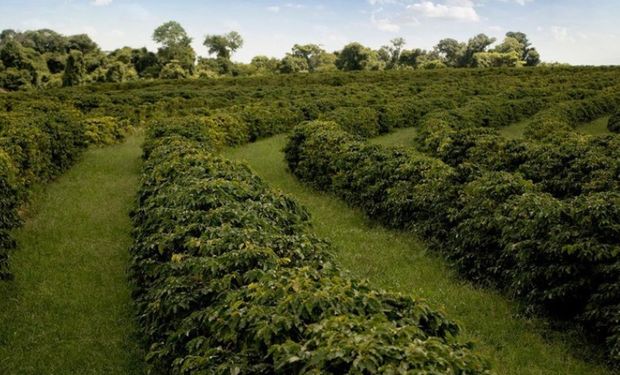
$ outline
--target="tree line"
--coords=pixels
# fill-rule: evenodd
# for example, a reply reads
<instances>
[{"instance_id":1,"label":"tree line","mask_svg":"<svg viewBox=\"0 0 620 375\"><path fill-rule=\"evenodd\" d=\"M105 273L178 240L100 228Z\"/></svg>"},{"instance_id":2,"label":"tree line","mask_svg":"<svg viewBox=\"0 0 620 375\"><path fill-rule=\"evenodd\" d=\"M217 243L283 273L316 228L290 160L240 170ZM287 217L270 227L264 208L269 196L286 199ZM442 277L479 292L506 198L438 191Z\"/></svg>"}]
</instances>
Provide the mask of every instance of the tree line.
<instances>
[{"instance_id":1,"label":"tree line","mask_svg":"<svg viewBox=\"0 0 620 375\"><path fill-rule=\"evenodd\" d=\"M232 62L232 55L245 44L242 36L234 31L219 35L207 35L202 43L208 49L209 57L198 57L191 44L192 39L178 22L168 21L154 30L152 38L160 46L156 52L141 48L124 47L106 53L86 34L66 36L49 29L19 32L9 29L0 32L0 87L7 90L49 87L73 86L91 82L121 82L133 80L158 78L171 79L298 73L303 72L408 69L422 69L480 67L508 67L535 66L540 63L540 56L523 32L508 32L502 42L491 48L496 39L480 33L463 43L454 39L443 39L431 50L405 49L406 41L402 38L394 38L389 44L375 50L356 42L348 44L340 51L328 52L317 44L297 44L281 59L264 56L256 56L248 63Z\"/></svg>"}]
</instances>

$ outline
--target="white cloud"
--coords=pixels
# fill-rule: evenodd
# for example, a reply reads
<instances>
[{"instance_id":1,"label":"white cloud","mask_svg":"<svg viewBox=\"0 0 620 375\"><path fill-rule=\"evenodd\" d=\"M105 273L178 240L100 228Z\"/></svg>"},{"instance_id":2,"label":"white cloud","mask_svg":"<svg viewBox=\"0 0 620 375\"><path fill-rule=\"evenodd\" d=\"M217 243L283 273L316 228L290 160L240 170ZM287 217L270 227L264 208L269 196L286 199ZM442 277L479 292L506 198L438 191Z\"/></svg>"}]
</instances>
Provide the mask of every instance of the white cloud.
<instances>
[{"instance_id":1,"label":"white cloud","mask_svg":"<svg viewBox=\"0 0 620 375\"><path fill-rule=\"evenodd\" d=\"M476 22L480 20L480 18L475 9L475 4L470 0L451 0L444 3L429 1L424 1L406 6L408 7L406 8L415 15L420 17L463 21Z\"/></svg>"},{"instance_id":2,"label":"white cloud","mask_svg":"<svg viewBox=\"0 0 620 375\"><path fill-rule=\"evenodd\" d=\"M400 31L400 25L393 21L387 18L383 18L377 19L375 14L374 12L371 16L371 21L372 25L376 27L379 30L387 32L396 32Z\"/></svg>"},{"instance_id":3,"label":"white cloud","mask_svg":"<svg viewBox=\"0 0 620 375\"><path fill-rule=\"evenodd\" d=\"M306 6L302 4L296 3L288 3L284 4L285 7L293 9L304 9Z\"/></svg>"},{"instance_id":4,"label":"white cloud","mask_svg":"<svg viewBox=\"0 0 620 375\"><path fill-rule=\"evenodd\" d=\"M573 42L575 41L573 37L569 34L569 32L568 28L559 26L552 26L550 29L552 37L557 41L560 42Z\"/></svg>"},{"instance_id":5,"label":"white cloud","mask_svg":"<svg viewBox=\"0 0 620 375\"><path fill-rule=\"evenodd\" d=\"M280 7L278 6L268 6L266 9L270 12L274 13L278 13L280 11Z\"/></svg>"},{"instance_id":6,"label":"white cloud","mask_svg":"<svg viewBox=\"0 0 620 375\"><path fill-rule=\"evenodd\" d=\"M91 4L97 6L105 6L111 4L113 0L93 0Z\"/></svg>"},{"instance_id":7,"label":"white cloud","mask_svg":"<svg viewBox=\"0 0 620 375\"><path fill-rule=\"evenodd\" d=\"M529 2L533 2L535 0L507 0L509 1L511 1L523 6L524 5ZM506 1L506 0L504 0L502 1Z\"/></svg>"},{"instance_id":8,"label":"white cloud","mask_svg":"<svg viewBox=\"0 0 620 375\"><path fill-rule=\"evenodd\" d=\"M396 0L368 0L368 3L373 6L376 5L393 4L399 2Z\"/></svg>"}]
</instances>

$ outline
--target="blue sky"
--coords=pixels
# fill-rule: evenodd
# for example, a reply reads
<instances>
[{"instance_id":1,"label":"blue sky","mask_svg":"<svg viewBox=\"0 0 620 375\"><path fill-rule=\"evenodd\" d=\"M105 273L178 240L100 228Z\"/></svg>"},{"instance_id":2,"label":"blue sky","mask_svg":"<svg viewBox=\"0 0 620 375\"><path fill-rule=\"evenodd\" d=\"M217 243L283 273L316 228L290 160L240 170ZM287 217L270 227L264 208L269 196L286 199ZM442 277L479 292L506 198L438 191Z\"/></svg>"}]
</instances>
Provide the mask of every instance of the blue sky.
<instances>
[{"instance_id":1,"label":"blue sky","mask_svg":"<svg viewBox=\"0 0 620 375\"><path fill-rule=\"evenodd\" d=\"M354 40L376 49L398 35L406 39L408 48L431 48L440 38L449 37L464 40L480 32L500 38L509 30L524 31L541 53L543 60L567 62L573 64L620 64L620 0L345 0L341 1L265 0L171 0L0 0L0 29L10 28L18 30L50 28L66 34L87 33L107 51L122 46L157 48L151 40L152 31L160 24L169 20L179 21L194 39L194 46L199 55L207 56L206 49L201 45L205 35L236 30L245 38L245 45L233 58L245 62L259 54L281 57L296 43L318 43L328 50L336 50Z\"/></svg>"}]
</instances>

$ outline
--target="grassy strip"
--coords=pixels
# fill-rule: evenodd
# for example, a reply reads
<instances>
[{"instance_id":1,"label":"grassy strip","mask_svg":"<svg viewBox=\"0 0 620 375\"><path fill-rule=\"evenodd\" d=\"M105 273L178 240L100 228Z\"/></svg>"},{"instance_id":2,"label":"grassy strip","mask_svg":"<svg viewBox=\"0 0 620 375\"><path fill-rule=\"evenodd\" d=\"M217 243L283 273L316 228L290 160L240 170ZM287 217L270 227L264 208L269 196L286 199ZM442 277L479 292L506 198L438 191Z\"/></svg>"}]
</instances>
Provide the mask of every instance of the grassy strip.
<instances>
[{"instance_id":1,"label":"grassy strip","mask_svg":"<svg viewBox=\"0 0 620 375\"><path fill-rule=\"evenodd\" d=\"M575 131L579 133L596 136L599 135L607 135L612 134L607 128L607 123L610 116L604 116L590 122L579 125L576 127ZM528 124L528 120L524 120L517 123L504 127L498 129L500 134L509 139L522 139Z\"/></svg>"},{"instance_id":2,"label":"grassy strip","mask_svg":"<svg viewBox=\"0 0 620 375\"><path fill-rule=\"evenodd\" d=\"M415 137L417 133L417 128L413 127L403 128L397 129L389 133L382 136L373 138L369 140L369 143L384 146L399 146L408 147L413 146Z\"/></svg>"},{"instance_id":3,"label":"grassy strip","mask_svg":"<svg viewBox=\"0 0 620 375\"><path fill-rule=\"evenodd\" d=\"M14 233L19 245L12 258L15 281L0 283L0 331L0 374L142 374L141 364L142 354L136 341L131 297L126 275L129 258L127 250L131 244L129 212L137 188L141 137L132 136L123 144L88 151L77 165L48 186L35 192L25 225Z\"/></svg>"},{"instance_id":4,"label":"grassy strip","mask_svg":"<svg viewBox=\"0 0 620 375\"><path fill-rule=\"evenodd\" d=\"M612 134L607 128L607 126L610 116L605 116L597 119L588 123L578 126L576 130L580 133L596 136L599 135L608 135Z\"/></svg>"},{"instance_id":5,"label":"grassy strip","mask_svg":"<svg viewBox=\"0 0 620 375\"><path fill-rule=\"evenodd\" d=\"M545 328L543 321L520 318L518 305L493 292L473 287L468 283L458 280L441 260L426 252L425 246L409 233L389 230L369 222L360 211L349 207L342 201L328 194L315 191L301 184L287 170L281 151L286 141L285 136L279 136L228 151L226 156L245 161L272 186L292 195L311 212L313 225L317 234L332 241L338 250L336 256L342 266L358 277L368 278L372 284L389 290L408 293L425 298L435 307L442 307L450 317L462 323L465 337L478 342L478 351L492 358L495 370L501 374L611 374L609 370L587 361L583 352L584 358L577 358L575 346L581 339L558 333ZM406 138L392 135L395 144ZM386 146L390 141L377 140Z\"/></svg>"}]
</instances>

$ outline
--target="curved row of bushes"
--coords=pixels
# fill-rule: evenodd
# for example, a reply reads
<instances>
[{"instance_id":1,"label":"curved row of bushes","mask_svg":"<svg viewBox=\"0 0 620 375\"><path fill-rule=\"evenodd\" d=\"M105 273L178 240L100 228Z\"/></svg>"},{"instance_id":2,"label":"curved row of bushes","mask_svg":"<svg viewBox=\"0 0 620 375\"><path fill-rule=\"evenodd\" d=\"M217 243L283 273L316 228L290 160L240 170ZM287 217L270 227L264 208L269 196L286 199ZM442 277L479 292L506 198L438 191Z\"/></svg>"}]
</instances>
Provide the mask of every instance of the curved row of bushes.
<instances>
[{"instance_id":1,"label":"curved row of bushes","mask_svg":"<svg viewBox=\"0 0 620 375\"><path fill-rule=\"evenodd\" d=\"M572 132L566 132L553 137L549 137L542 141L508 139L502 136L494 129L475 127L477 128L454 129L438 121L435 127L426 127L417 141L417 149L428 155L438 158L452 167L467 168L479 170L517 172L536 183L542 190L558 198L568 198L595 192L620 191L620 137L614 135L594 137Z\"/></svg>"},{"instance_id":2,"label":"curved row of bushes","mask_svg":"<svg viewBox=\"0 0 620 375\"><path fill-rule=\"evenodd\" d=\"M11 278L8 262L11 248L15 245L10 235L11 230L20 224L18 209L25 200L32 185L50 180L70 167L84 149L90 144L108 144L122 139L128 125L109 117L86 119L76 110L58 103L42 101L25 101L0 113L0 279Z\"/></svg>"},{"instance_id":3,"label":"curved row of bushes","mask_svg":"<svg viewBox=\"0 0 620 375\"><path fill-rule=\"evenodd\" d=\"M371 217L391 226L416 229L457 265L461 272L471 279L494 285L519 297L533 310L543 312L559 319L581 324L604 342L613 360L620 361L620 193L605 191L595 192L564 200L557 199L520 174L485 170L472 163L462 163L453 167L439 160L410 150L369 145L341 129L334 123L313 122L300 125L294 131L285 150L289 168L298 177L316 188L333 192L351 204L360 207Z\"/></svg>"},{"instance_id":4,"label":"curved row of bushes","mask_svg":"<svg viewBox=\"0 0 620 375\"><path fill-rule=\"evenodd\" d=\"M593 96L580 100L575 100L559 103L546 110L539 113L530 120L525 131L525 136L530 139L545 140L563 135L563 133L570 132L574 129L576 125L592 121L596 119L613 113L620 107L620 86L615 85L605 89Z\"/></svg>"},{"instance_id":5,"label":"curved row of bushes","mask_svg":"<svg viewBox=\"0 0 620 375\"><path fill-rule=\"evenodd\" d=\"M226 131L207 124L160 123L151 127L145 145L145 160L137 208L132 212L135 242L131 251L133 258L131 269L141 326L149 345L147 359L153 372L171 374L220 373L269 374L319 373L323 374L418 373L489 374L488 365L457 339L458 327L422 302L400 295L376 290L341 273L331 260L329 244L309 234L308 213L293 200L271 190L245 166L225 160L213 154Z\"/></svg>"}]
</instances>

